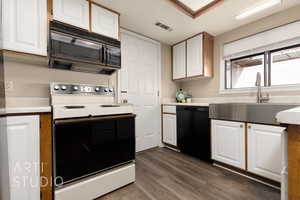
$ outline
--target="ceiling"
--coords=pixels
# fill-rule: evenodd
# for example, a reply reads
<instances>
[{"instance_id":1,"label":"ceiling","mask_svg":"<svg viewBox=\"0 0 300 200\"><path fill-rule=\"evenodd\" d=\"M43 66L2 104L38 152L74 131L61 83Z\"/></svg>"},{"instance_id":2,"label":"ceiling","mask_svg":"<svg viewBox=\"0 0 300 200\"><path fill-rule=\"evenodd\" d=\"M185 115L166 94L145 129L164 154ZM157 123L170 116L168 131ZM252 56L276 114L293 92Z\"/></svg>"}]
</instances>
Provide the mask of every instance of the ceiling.
<instances>
[{"instance_id":1,"label":"ceiling","mask_svg":"<svg viewBox=\"0 0 300 200\"><path fill-rule=\"evenodd\" d=\"M261 1L262 0L226 0L216 7L209 10L202 15L195 19L185 14L174 6L169 0L93 0L120 13L121 15L121 27L131 30L168 44L173 44L178 42L200 32L205 31L215 36L223 33L243 25L257 20L264 17L286 9L296 5L296 4L300 4L300 0L282 0L281 4L268 9L243 20L237 20L234 18L244 10ZM161 22L169 26L174 30L170 32L162 29L154 25L157 22Z\"/></svg>"}]
</instances>

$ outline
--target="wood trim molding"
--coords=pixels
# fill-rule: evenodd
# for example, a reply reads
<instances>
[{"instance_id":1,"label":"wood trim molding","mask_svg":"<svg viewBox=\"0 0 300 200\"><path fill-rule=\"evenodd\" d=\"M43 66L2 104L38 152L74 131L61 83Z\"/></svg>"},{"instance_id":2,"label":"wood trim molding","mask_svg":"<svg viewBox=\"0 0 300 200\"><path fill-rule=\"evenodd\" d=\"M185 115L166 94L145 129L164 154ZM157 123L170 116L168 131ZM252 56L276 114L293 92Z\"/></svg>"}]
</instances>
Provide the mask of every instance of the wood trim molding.
<instances>
[{"instance_id":1,"label":"wood trim molding","mask_svg":"<svg viewBox=\"0 0 300 200\"><path fill-rule=\"evenodd\" d=\"M47 114L51 114L51 112L33 112L31 113L8 113L0 114L0 117L4 117L19 116L25 116L38 115Z\"/></svg>"},{"instance_id":2,"label":"wood trim molding","mask_svg":"<svg viewBox=\"0 0 300 200\"><path fill-rule=\"evenodd\" d=\"M26 56L30 55L28 56L33 56L41 58L47 58L47 56L44 56L35 54L22 52L10 50L4 49L2 49L2 53L5 54L12 54L22 56Z\"/></svg>"},{"instance_id":3,"label":"wood trim molding","mask_svg":"<svg viewBox=\"0 0 300 200\"><path fill-rule=\"evenodd\" d=\"M47 0L47 16L48 22L53 20L53 0Z\"/></svg>"},{"instance_id":4,"label":"wood trim molding","mask_svg":"<svg viewBox=\"0 0 300 200\"><path fill-rule=\"evenodd\" d=\"M52 118L51 114L41 114L40 117L40 177L41 185L40 189L41 193L41 199L44 200L50 200L54 199L53 182L53 171L52 150Z\"/></svg>"},{"instance_id":5,"label":"wood trim molding","mask_svg":"<svg viewBox=\"0 0 300 200\"><path fill-rule=\"evenodd\" d=\"M176 113L163 112L162 114L171 115L176 115Z\"/></svg>"},{"instance_id":6,"label":"wood trim molding","mask_svg":"<svg viewBox=\"0 0 300 200\"><path fill-rule=\"evenodd\" d=\"M98 3L91 0L90 3L98 6L109 11L114 13L120 16L120 13L116 11L102 5Z\"/></svg>"},{"instance_id":7,"label":"wood trim molding","mask_svg":"<svg viewBox=\"0 0 300 200\"><path fill-rule=\"evenodd\" d=\"M215 0L203 7L195 11L193 10L189 7L178 0L169 0L169 2L170 2L178 9L194 19L200 16L211 9L214 8L224 1L225 0Z\"/></svg>"}]
</instances>

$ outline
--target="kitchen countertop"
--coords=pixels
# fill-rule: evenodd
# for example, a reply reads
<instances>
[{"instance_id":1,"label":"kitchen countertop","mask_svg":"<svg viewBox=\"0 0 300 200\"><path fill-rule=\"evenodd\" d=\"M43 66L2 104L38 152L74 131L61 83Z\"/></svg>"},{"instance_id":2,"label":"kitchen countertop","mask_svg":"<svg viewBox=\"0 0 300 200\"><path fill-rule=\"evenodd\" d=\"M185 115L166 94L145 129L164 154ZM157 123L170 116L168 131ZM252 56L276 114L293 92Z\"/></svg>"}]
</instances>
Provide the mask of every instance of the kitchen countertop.
<instances>
[{"instance_id":1,"label":"kitchen countertop","mask_svg":"<svg viewBox=\"0 0 300 200\"><path fill-rule=\"evenodd\" d=\"M51 108L50 106L47 106L43 107L12 107L0 109L0 116L12 115L17 114L21 114L38 113L49 113L51 112Z\"/></svg>"},{"instance_id":2,"label":"kitchen countertop","mask_svg":"<svg viewBox=\"0 0 300 200\"><path fill-rule=\"evenodd\" d=\"M277 121L281 123L287 124L300 125L300 107L296 107L291 109L279 112L276 116Z\"/></svg>"},{"instance_id":3,"label":"kitchen countertop","mask_svg":"<svg viewBox=\"0 0 300 200\"><path fill-rule=\"evenodd\" d=\"M163 105L167 105L182 106L209 106L209 103L178 103L172 102L174 103L163 103Z\"/></svg>"}]
</instances>

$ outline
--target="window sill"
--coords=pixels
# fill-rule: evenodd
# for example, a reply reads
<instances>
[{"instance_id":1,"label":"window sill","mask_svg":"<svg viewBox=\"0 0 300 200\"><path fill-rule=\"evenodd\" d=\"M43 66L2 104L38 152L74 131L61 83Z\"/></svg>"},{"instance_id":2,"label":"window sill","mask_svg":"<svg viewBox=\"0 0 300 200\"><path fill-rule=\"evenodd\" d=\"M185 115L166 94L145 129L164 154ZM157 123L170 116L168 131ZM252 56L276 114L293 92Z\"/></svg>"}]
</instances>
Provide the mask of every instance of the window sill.
<instances>
[{"instance_id":1,"label":"window sill","mask_svg":"<svg viewBox=\"0 0 300 200\"><path fill-rule=\"evenodd\" d=\"M266 87L262 87L262 92L271 92L269 93L276 92L283 92L296 91L300 91L300 84L296 84L294 85L286 85L276 86ZM221 89L219 90L219 94L245 94L245 93L249 94L253 94L257 92L257 88L255 87L251 88L247 88L233 89Z\"/></svg>"}]
</instances>

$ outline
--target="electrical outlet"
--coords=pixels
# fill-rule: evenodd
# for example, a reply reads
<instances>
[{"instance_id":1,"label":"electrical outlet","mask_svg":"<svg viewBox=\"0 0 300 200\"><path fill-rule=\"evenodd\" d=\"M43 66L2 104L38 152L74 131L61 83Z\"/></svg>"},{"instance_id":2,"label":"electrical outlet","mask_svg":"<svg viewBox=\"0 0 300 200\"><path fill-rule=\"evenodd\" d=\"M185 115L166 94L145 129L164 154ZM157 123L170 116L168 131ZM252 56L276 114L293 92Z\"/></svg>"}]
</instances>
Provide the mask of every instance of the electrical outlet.
<instances>
[{"instance_id":1,"label":"electrical outlet","mask_svg":"<svg viewBox=\"0 0 300 200\"><path fill-rule=\"evenodd\" d=\"M5 82L5 90L8 92L12 92L14 89L14 82L12 81L9 81Z\"/></svg>"}]
</instances>

